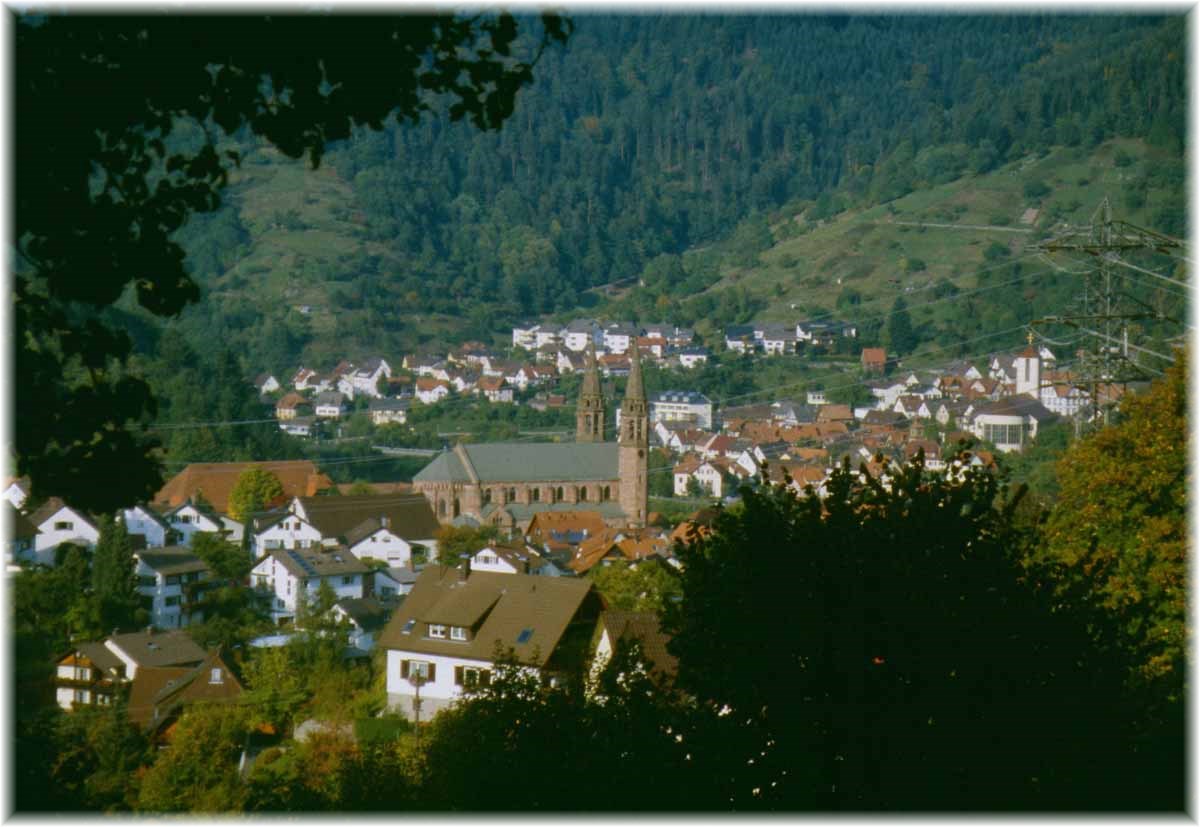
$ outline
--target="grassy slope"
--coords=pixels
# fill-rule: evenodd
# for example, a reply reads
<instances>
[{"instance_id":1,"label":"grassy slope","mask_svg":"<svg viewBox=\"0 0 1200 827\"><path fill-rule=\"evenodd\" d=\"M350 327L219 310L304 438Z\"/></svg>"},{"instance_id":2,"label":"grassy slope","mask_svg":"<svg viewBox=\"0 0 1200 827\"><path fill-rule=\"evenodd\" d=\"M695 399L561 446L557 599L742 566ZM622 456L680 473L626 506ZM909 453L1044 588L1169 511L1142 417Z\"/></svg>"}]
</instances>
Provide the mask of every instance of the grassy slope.
<instances>
[{"instance_id":1,"label":"grassy slope","mask_svg":"<svg viewBox=\"0 0 1200 827\"><path fill-rule=\"evenodd\" d=\"M1105 194L1112 198L1114 215L1146 227L1156 202L1156 190L1149 190L1144 208L1132 211L1123 201L1123 189L1150 153L1141 141L1124 140L1105 143L1089 155L1079 150L1057 149L1043 157L1024 159L980 176L970 175L955 181L912 193L889 204L843 213L815 227L799 216L793 219L801 235L779 241L760 256L759 267L728 270L712 290L738 285L771 302L760 315L765 320L794 321L799 313L831 309L844 287L855 287L864 297L887 296L889 300L907 286L919 291L946 276L963 290L977 285L972 274L986 264L982 251L995 241L1009 246L1015 257L1045 223L1042 219L1033 231L1019 219L1030 204L1022 194L1026 181L1043 180L1052 190L1040 203L1043 219L1053 206L1061 207L1064 219L1075 224L1086 223ZM1134 164L1118 169L1112 160L1118 146L1134 159ZM906 273L905 261L914 258L924 261L927 269ZM958 228L904 226L901 222L955 224ZM786 227L775 227L776 239L789 235ZM991 226L995 229L968 229L965 225Z\"/></svg>"}]
</instances>

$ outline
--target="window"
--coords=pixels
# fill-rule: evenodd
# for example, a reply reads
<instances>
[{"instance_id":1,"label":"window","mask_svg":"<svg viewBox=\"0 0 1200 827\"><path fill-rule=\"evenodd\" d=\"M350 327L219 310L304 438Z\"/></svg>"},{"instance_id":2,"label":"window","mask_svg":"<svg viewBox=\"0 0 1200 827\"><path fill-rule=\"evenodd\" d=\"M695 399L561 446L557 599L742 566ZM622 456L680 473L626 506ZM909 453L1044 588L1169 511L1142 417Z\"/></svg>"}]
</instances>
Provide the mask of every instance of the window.
<instances>
[{"instance_id":1,"label":"window","mask_svg":"<svg viewBox=\"0 0 1200 827\"><path fill-rule=\"evenodd\" d=\"M342 585L352 585L354 581L354 576L342 576Z\"/></svg>"},{"instance_id":2,"label":"window","mask_svg":"<svg viewBox=\"0 0 1200 827\"><path fill-rule=\"evenodd\" d=\"M452 640L463 641L467 641L467 635L465 627L452 626L450 630L450 637Z\"/></svg>"},{"instance_id":3,"label":"window","mask_svg":"<svg viewBox=\"0 0 1200 827\"><path fill-rule=\"evenodd\" d=\"M180 605L181 601L181 597L177 595L175 596L169 596L164 599L164 606L176 606Z\"/></svg>"},{"instance_id":4,"label":"window","mask_svg":"<svg viewBox=\"0 0 1200 827\"><path fill-rule=\"evenodd\" d=\"M415 625L416 621L414 619L410 619L406 621L402 629L402 634L410 634Z\"/></svg>"},{"instance_id":5,"label":"window","mask_svg":"<svg viewBox=\"0 0 1200 827\"><path fill-rule=\"evenodd\" d=\"M436 665L428 662L411 660L401 660L401 678L410 681L433 682L436 678Z\"/></svg>"},{"instance_id":6,"label":"window","mask_svg":"<svg viewBox=\"0 0 1200 827\"><path fill-rule=\"evenodd\" d=\"M586 487L580 487L578 494L578 498L580 502L586 502L588 498L587 491Z\"/></svg>"},{"instance_id":7,"label":"window","mask_svg":"<svg viewBox=\"0 0 1200 827\"><path fill-rule=\"evenodd\" d=\"M222 669L218 668L211 668L210 673L209 684L222 684L223 680Z\"/></svg>"},{"instance_id":8,"label":"window","mask_svg":"<svg viewBox=\"0 0 1200 827\"><path fill-rule=\"evenodd\" d=\"M73 530L73 521L56 521L54 524L54 530Z\"/></svg>"},{"instance_id":9,"label":"window","mask_svg":"<svg viewBox=\"0 0 1200 827\"><path fill-rule=\"evenodd\" d=\"M165 581L167 585L178 585L180 582L180 575L171 575L166 577Z\"/></svg>"},{"instance_id":10,"label":"window","mask_svg":"<svg viewBox=\"0 0 1200 827\"><path fill-rule=\"evenodd\" d=\"M429 624L429 630L428 635L432 638L446 638L446 628L444 625L436 624Z\"/></svg>"},{"instance_id":11,"label":"window","mask_svg":"<svg viewBox=\"0 0 1200 827\"><path fill-rule=\"evenodd\" d=\"M490 685L491 670L474 667L466 667L460 666L455 668L455 681L456 685L468 688L479 686L486 686Z\"/></svg>"},{"instance_id":12,"label":"window","mask_svg":"<svg viewBox=\"0 0 1200 827\"><path fill-rule=\"evenodd\" d=\"M185 524L190 524L192 521L192 515L185 515L178 515L176 520L180 523Z\"/></svg>"},{"instance_id":13,"label":"window","mask_svg":"<svg viewBox=\"0 0 1200 827\"><path fill-rule=\"evenodd\" d=\"M154 587L157 583L157 578L154 576L138 576L138 583L139 587Z\"/></svg>"},{"instance_id":14,"label":"window","mask_svg":"<svg viewBox=\"0 0 1200 827\"><path fill-rule=\"evenodd\" d=\"M540 489L535 488L531 490L531 502L540 502Z\"/></svg>"}]
</instances>

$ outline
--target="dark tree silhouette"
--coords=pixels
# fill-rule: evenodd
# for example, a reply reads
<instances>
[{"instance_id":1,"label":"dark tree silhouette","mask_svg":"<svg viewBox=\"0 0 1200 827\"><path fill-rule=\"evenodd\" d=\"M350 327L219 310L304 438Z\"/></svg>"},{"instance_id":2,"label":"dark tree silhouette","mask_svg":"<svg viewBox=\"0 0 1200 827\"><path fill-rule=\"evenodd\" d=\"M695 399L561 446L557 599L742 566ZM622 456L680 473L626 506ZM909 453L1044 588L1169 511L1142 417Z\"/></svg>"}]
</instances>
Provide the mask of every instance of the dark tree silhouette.
<instances>
[{"instance_id":1,"label":"dark tree silhouette","mask_svg":"<svg viewBox=\"0 0 1200 827\"><path fill-rule=\"evenodd\" d=\"M97 16L74 14L61 16L18 15L14 28L15 212L15 450L18 473L31 476L34 496L60 495L84 508L106 512L148 496L161 485L161 466L153 451L157 443L130 426L154 416L156 405L147 383L123 370L131 345L128 335L104 323L100 312L131 288L142 308L169 317L200 296L185 268L183 252L171 237L193 213L215 211L236 153L221 148L220 140L245 130L267 139L292 159L306 155L315 168L328 142L348 137L356 124L381 129L386 119L414 122L441 100L452 120L468 117L479 129L497 129L512 112L517 91L531 80L533 66L547 45L567 40L570 25L554 15L542 15L540 42L525 60L514 55L518 23L511 15L463 17L448 14L413 16ZM181 138L181 125L199 126L203 139L191 143Z\"/></svg>"},{"instance_id":2,"label":"dark tree silhouette","mask_svg":"<svg viewBox=\"0 0 1200 827\"><path fill-rule=\"evenodd\" d=\"M1077 618L1054 613L1041 592L1025 582L1017 558L1022 542L1000 480L982 469L963 469L957 482L928 474L917 464L890 471L890 480L858 481L847 464L830 480L828 498L799 498L781 486L758 493L743 489L744 510L719 516L714 533L681 549L684 600L669 607L665 627L675 635L670 648L680 659L680 688L719 706L759 737L752 782L772 808L833 810L930 809L971 810L1173 808L1182 806L1181 787L1168 795L1140 790L1149 766L1134 756L1117 664L1089 643Z\"/></svg>"}]
</instances>

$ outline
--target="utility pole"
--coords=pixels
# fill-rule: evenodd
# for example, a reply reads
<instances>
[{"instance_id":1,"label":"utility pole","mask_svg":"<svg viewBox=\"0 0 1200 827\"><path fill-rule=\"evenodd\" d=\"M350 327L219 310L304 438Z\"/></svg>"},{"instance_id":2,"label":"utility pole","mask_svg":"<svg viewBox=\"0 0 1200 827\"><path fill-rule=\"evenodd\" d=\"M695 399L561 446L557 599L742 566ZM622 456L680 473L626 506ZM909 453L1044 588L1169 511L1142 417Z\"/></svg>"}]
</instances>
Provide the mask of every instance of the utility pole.
<instances>
[{"instance_id":1,"label":"utility pole","mask_svg":"<svg viewBox=\"0 0 1200 827\"><path fill-rule=\"evenodd\" d=\"M1109 406L1101 406L1101 395L1111 395L1111 389L1118 384L1127 387L1128 382L1149 378L1147 372L1130 357L1130 351L1149 354L1165 360L1172 358L1130 342L1129 322L1140 319L1171 320L1167 316L1134 299L1142 308L1137 312L1123 311L1123 300L1132 298L1122 292L1124 279L1114 268L1119 265L1178 284L1188 285L1125 262L1118 254L1130 251L1155 251L1164 253L1183 246L1178 240L1113 218L1109 198L1105 197L1086 226L1067 228L1051 239L1030 245L1027 249L1045 254L1062 253L1081 253L1093 258L1091 270L1084 277L1081 314L1045 317L1031 322L1031 327L1042 325L1068 325L1097 340L1093 348L1080 350L1080 368L1072 383L1087 388L1092 409L1090 418L1093 422L1098 416L1108 423Z\"/></svg>"}]
</instances>

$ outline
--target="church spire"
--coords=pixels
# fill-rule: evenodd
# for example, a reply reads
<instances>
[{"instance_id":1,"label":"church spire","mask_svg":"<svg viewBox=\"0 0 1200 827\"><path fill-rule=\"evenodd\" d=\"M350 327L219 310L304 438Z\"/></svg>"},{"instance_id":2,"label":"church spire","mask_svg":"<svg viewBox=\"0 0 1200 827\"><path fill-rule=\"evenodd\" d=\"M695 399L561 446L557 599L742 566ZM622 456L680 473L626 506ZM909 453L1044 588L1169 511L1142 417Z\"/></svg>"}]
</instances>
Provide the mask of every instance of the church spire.
<instances>
[{"instance_id":1,"label":"church spire","mask_svg":"<svg viewBox=\"0 0 1200 827\"><path fill-rule=\"evenodd\" d=\"M605 404L601 389L597 370L594 340L589 337L588 355L577 405L577 419L576 442L604 442L604 420Z\"/></svg>"},{"instance_id":2,"label":"church spire","mask_svg":"<svg viewBox=\"0 0 1200 827\"><path fill-rule=\"evenodd\" d=\"M618 460L620 480L620 503L629 526L638 528L646 526L648 498L648 409L641 372L640 359L635 340L632 345L630 374L620 412L618 448Z\"/></svg>"},{"instance_id":3,"label":"church spire","mask_svg":"<svg viewBox=\"0 0 1200 827\"><path fill-rule=\"evenodd\" d=\"M645 395L641 372L640 359L640 354L635 340L631 344L632 351L629 378L627 385L625 399L630 400L645 400Z\"/></svg>"}]
</instances>

